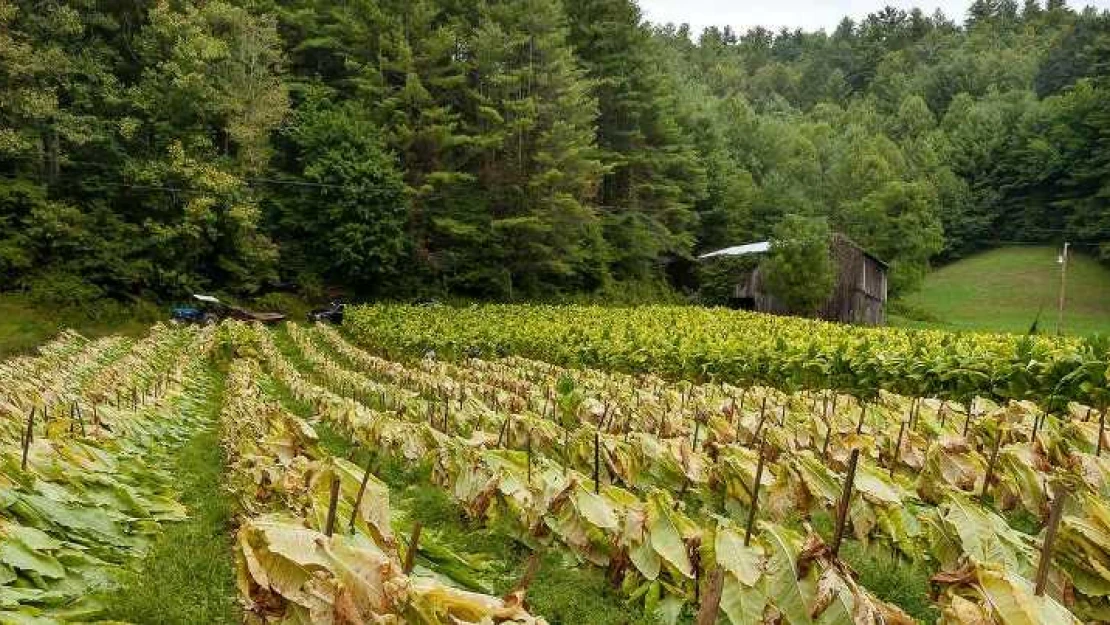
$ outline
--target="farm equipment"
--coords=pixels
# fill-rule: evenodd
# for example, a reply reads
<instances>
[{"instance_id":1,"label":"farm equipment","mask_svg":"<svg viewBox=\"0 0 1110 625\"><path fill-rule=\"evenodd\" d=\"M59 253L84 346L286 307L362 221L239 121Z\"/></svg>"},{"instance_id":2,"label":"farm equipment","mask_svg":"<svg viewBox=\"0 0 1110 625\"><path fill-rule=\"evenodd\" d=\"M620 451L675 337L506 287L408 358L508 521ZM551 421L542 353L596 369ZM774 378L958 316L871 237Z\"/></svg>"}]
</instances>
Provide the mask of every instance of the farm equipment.
<instances>
[{"instance_id":1,"label":"farm equipment","mask_svg":"<svg viewBox=\"0 0 1110 625\"><path fill-rule=\"evenodd\" d=\"M346 304L341 301L333 301L326 307L312 310L308 315L308 320L309 324L322 321L326 321L336 325L341 325L343 321L344 312Z\"/></svg>"},{"instance_id":2,"label":"farm equipment","mask_svg":"<svg viewBox=\"0 0 1110 625\"><path fill-rule=\"evenodd\" d=\"M171 313L171 320L178 323L211 324L226 318L260 322L264 324L271 324L279 322L285 319L284 314L271 312L256 312L222 302L217 298L209 295L196 294L192 296L198 303L192 306L174 308Z\"/></svg>"}]
</instances>

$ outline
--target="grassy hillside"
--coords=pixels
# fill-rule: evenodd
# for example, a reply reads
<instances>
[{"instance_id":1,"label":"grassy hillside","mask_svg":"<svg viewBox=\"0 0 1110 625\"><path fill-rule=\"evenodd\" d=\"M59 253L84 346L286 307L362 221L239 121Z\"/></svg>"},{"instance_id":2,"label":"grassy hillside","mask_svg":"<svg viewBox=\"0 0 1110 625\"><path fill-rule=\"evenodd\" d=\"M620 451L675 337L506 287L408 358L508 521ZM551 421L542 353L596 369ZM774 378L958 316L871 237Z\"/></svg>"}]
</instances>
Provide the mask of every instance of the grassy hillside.
<instances>
[{"instance_id":1,"label":"grassy hillside","mask_svg":"<svg viewBox=\"0 0 1110 625\"><path fill-rule=\"evenodd\" d=\"M159 318L161 312L158 308L148 304L133 306L109 305L102 303L94 303L85 308L51 306L35 302L26 297L14 294L0 295L0 358L29 351L52 337L64 328L71 328L89 337L96 337L114 333L137 335L146 331L151 323Z\"/></svg>"},{"instance_id":2,"label":"grassy hillside","mask_svg":"<svg viewBox=\"0 0 1110 625\"><path fill-rule=\"evenodd\" d=\"M928 276L922 289L898 302L917 320L892 315L890 324L940 327L950 329L993 330L1025 333L1041 310L1040 330L1047 333L1055 332L1060 270L1057 260L1058 250L1050 247L1013 247L988 251L941 268ZM1072 253L1068 267L1064 330L1070 334L1110 333L1110 269L1079 253Z\"/></svg>"}]
</instances>

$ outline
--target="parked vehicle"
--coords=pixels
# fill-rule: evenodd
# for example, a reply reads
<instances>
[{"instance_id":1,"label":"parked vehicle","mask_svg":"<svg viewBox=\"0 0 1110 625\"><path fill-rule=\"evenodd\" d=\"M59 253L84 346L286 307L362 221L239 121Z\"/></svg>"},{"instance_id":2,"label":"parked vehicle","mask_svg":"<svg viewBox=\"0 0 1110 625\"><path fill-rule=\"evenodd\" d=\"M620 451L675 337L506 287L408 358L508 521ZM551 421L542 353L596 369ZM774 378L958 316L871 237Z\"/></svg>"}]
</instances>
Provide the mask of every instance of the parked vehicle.
<instances>
[{"instance_id":1,"label":"parked vehicle","mask_svg":"<svg viewBox=\"0 0 1110 625\"><path fill-rule=\"evenodd\" d=\"M274 312L258 312L245 309L222 302L216 297L200 294L194 294L193 298L198 303L193 306L174 307L171 312L171 321L179 323L212 324L226 318L230 318L248 321L256 321L266 324L271 324L279 322L285 319L285 315Z\"/></svg>"},{"instance_id":2,"label":"parked vehicle","mask_svg":"<svg viewBox=\"0 0 1110 625\"><path fill-rule=\"evenodd\" d=\"M342 324L346 303L341 301L333 301L327 307L315 309L308 314L308 320L309 324L326 321L336 325Z\"/></svg>"}]
</instances>

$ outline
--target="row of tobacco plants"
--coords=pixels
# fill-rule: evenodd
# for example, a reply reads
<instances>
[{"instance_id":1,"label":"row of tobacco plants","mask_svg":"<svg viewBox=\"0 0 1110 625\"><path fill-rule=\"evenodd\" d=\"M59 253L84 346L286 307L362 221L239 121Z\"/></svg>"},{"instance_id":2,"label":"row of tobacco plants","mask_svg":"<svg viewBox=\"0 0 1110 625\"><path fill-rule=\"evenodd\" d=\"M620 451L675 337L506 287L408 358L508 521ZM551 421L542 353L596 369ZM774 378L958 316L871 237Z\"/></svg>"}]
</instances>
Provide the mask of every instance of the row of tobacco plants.
<instances>
[{"instance_id":1,"label":"row of tobacco plants","mask_svg":"<svg viewBox=\"0 0 1110 625\"><path fill-rule=\"evenodd\" d=\"M555 549L572 554L582 565L602 567L629 598L665 621L827 623L914 622L910 616L868 590L838 554L845 540L874 546L933 570L931 594L941 622L954 624L1035 622L1074 623L1110 619L1107 591L1110 587L1110 465L1102 458L1105 416L1093 406L1072 402L1058 415L1031 403L976 396L967 402L879 393L867 398L827 391L787 391L754 384L671 382L650 374L631 375L574 369L517 357L446 362L430 356L401 363L357 347L332 328L286 328L299 354L300 368L284 357L266 330L242 327L239 337L279 384L314 409L316 418L367 447L414 462L434 459L433 479L452 495L473 523L497 527L537 551ZM821 517L833 518L832 531L815 530Z\"/></svg>"},{"instance_id":2,"label":"row of tobacco plants","mask_svg":"<svg viewBox=\"0 0 1110 625\"><path fill-rule=\"evenodd\" d=\"M977 395L997 400L1028 399L1057 411L1074 399L1103 409L1110 401L1110 341L1098 337L1086 339L861 327L722 309L667 306L621 307L514 305L436 306L377 305L356 308L347 315L346 328L361 341L396 356L433 351L442 358L518 355L570 366L660 375L703 382L721 380L740 385L767 384L786 389L831 389L863 398L872 398L882 389L910 396L935 397L964 404Z\"/></svg>"},{"instance_id":3,"label":"row of tobacco plants","mask_svg":"<svg viewBox=\"0 0 1110 625\"><path fill-rule=\"evenodd\" d=\"M163 524L184 519L187 511L177 502L171 470L174 450L192 436L205 419L199 407L210 392L204 359L213 346L214 329L180 329L157 325L141 340L110 337L91 341L68 331L41 347L36 355L0 361L0 439L4 442L0 466L0 623L48 623L97 620L107 607L97 597L111 596L120 568L135 565L157 537Z\"/></svg>"}]
</instances>

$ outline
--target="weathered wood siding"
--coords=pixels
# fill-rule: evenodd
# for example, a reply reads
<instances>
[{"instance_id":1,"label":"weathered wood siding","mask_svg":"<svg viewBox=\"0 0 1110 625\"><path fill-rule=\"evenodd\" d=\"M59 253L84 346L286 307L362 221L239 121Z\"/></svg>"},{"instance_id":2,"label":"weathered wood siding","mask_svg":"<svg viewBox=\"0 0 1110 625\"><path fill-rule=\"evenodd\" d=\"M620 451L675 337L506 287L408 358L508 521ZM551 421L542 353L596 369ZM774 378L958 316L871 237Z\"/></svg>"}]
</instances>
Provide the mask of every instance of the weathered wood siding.
<instances>
[{"instance_id":1,"label":"weathered wood siding","mask_svg":"<svg viewBox=\"0 0 1110 625\"><path fill-rule=\"evenodd\" d=\"M885 323L885 305L887 297L887 272L884 264L871 256L848 239L838 234L830 242L830 253L838 268L838 278L830 297L818 312L818 316L827 320L861 324L878 325ZM735 297L757 311L786 315L789 311L769 293L760 268L756 269L741 276L736 286Z\"/></svg>"}]
</instances>

